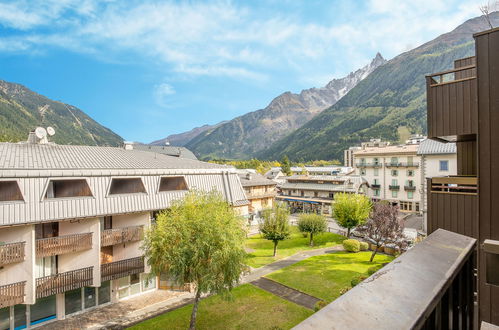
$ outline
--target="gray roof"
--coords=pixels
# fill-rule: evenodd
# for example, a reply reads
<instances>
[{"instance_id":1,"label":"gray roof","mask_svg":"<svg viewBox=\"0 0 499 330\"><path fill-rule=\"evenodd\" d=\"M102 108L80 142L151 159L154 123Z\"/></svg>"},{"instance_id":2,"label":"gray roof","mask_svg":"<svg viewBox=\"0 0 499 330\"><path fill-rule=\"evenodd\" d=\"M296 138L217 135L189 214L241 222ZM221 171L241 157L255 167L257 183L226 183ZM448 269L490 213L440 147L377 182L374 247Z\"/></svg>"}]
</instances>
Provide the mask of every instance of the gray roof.
<instances>
[{"instance_id":1,"label":"gray roof","mask_svg":"<svg viewBox=\"0 0 499 330\"><path fill-rule=\"evenodd\" d=\"M358 186L354 185L345 185L341 184L341 185L325 183L324 184L310 183L285 183L279 187L282 189L293 189L319 191L333 191L354 192L358 192Z\"/></svg>"},{"instance_id":2,"label":"gray roof","mask_svg":"<svg viewBox=\"0 0 499 330\"><path fill-rule=\"evenodd\" d=\"M245 187L254 186L271 185L275 185L278 184L274 181L268 179L258 173L252 173L247 171L243 171L237 170L242 186Z\"/></svg>"},{"instance_id":3,"label":"gray roof","mask_svg":"<svg viewBox=\"0 0 499 330\"><path fill-rule=\"evenodd\" d=\"M453 154L457 152L456 144L451 142L447 143L444 143L429 139L426 139L420 143L417 153L419 155L443 154Z\"/></svg>"},{"instance_id":4,"label":"gray roof","mask_svg":"<svg viewBox=\"0 0 499 330\"><path fill-rule=\"evenodd\" d=\"M133 146L134 150L150 151L171 156L197 160L197 157L188 149L184 147L170 146L164 145L166 146L158 146L142 144L138 143L134 143Z\"/></svg>"},{"instance_id":5,"label":"gray roof","mask_svg":"<svg viewBox=\"0 0 499 330\"><path fill-rule=\"evenodd\" d=\"M208 163L184 158L169 156L157 153L113 147L84 146L48 144L8 143L0 143L0 168L5 169L79 169L162 169L166 168L173 169L216 169L227 168L222 165Z\"/></svg>"}]
</instances>

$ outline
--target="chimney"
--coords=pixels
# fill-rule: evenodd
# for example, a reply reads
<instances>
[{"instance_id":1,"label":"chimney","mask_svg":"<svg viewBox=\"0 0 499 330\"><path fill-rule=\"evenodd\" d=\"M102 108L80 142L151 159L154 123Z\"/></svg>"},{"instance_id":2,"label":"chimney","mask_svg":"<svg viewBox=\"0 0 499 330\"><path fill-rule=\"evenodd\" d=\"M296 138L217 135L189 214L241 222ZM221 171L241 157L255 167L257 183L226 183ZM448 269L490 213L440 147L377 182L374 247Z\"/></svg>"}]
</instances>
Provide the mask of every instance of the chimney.
<instances>
[{"instance_id":1,"label":"chimney","mask_svg":"<svg viewBox=\"0 0 499 330\"><path fill-rule=\"evenodd\" d=\"M251 173L247 173L246 175L246 179L249 180L251 180Z\"/></svg>"},{"instance_id":2,"label":"chimney","mask_svg":"<svg viewBox=\"0 0 499 330\"><path fill-rule=\"evenodd\" d=\"M124 149L127 150L133 150L133 145L134 143L130 141L124 141Z\"/></svg>"},{"instance_id":3,"label":"chimney","mask_svg":"<svg viewBox=\"0 0 499 330\"><path fill-rule=\"evenodd\" d=\"M30 144L36 144L37 142L37 138L36 138L34 130L32 131L30 131L28 137L27 143Z\"/></svg>"}]
</instances>

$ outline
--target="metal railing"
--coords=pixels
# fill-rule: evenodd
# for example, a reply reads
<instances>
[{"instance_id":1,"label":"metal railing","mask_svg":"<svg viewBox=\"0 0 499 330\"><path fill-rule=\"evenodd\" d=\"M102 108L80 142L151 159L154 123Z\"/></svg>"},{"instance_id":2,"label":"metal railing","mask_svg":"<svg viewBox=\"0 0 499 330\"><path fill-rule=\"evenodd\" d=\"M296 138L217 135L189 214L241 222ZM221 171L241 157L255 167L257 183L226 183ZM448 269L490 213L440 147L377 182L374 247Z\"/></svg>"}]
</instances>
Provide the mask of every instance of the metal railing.
<instances>
[{"instance_id":1,"label":"metal railing","mask_svg":"<svg viewBox=\"0 0 499 330\"><path fill-rule=\"evenodd\" d=\"M139 226L132 226L123 228L109 229L105 230L101 232L101 246L108 246L141 240L143 237L143 226L141 225Z\"/></svg>"},{"instance_id":2,"label":"metal railing","mask_svg":"<svg viewBox=\"0 0 499 330\"><path fill-rule=\"evenodd\" d=\"M106 281L116 279L133 274L138 274L144 272L144 258L143 256L137 257L123 260L104 264L101 265L101 280Z\"/></svg>"},{"instance_id":3,"label":"metal railing","mask_svg":"<svg viewBox=\"0 0 499 330\"><path fill-rule=\"evenodd\" d=\"M371 184L371 188L374 189L380 189L381 185L379 184Z\"/></svg>"},{"instance_id":4,"label":"metal railing","mask_svg":"<svg viewBox=\"0 0 499 330\"><path fill-rule=\"evenodd\" d=\"M381 168L382 167L382 163L358 163L357 162L356 167L363 168L361 167L366 167Z\"/></svg>"},{"instance_id":5,"label":"metal railing","mask_svg":"<svg viewBox=\"0 0 499 330\"><path fill-rule=\"evenodd\" d=\"M92 247L92 233L85 233L81 234L73 234L54 237L39 239L36 240L36 257L45 257L59 255L63 254L76 252L93 248Z\"/></svg>"},{"instance_id":6,"label":"metal railing","mask_svg":"<svg viewBox=\"0 0 499 330\"><path fill-rule=\"evenodd\" d=\"M24 282L19 282L11 284L0 286L0 308L11 306L23 303L25 298L25 287L26 281L22 281Z\"/></svg>"},{"instance_id":7,"label":"metal railing","mask_svg":"<svg viewBox=\"0 0 499 330\"><path fill-rule=\"evenodd\" d=\"M430 191L433 193L439 193L462 194L467 194L476 195L478 187L477 184L477 177L465 176L450 176L448 177L435 177L430 179Z\"/></svg>"},{"instance_id":8,"label":"metal railing","mask_svg":"<svg viewBox=\"0 0 499 330\"><path fill-rule=\"evenodd\" d=\"M405 185L404 188L406 191L414 191L416 190L416 186L412 185Z\"/></svg>"},{"instance_id":9,"label":"metal railing","mask_svg":"<svg viewBox=\"0 0 499 330\"><path fill-rule=\"evenodd\" d=\"M14 243L8 243L0 245L0 267L8 264L20 262L24 261L25 255L25 242L16 242Z\"/></svg>"},{"instance_id":10,"label":"metal railing","mask_svg":"<svg viewBox=\"0 0 499 330\"><path fill-rule=\"evenodd\" d=\"M338 329L473 329L474 321L474 299L476 290L475 261L476 239L441 229L438 229L424 240L381 269L322 309L298 325L293 329L314 329L331 328L332 324ZM359 301L363 301L362 308L359 308Z\"/></svg>"},{"instance_id":11,"label":"metal railing","mask_svg":"<svg viewBox=\"0 0 499 330\"><path fill-rule=\"evenodd\" d=\"M86 286L92 285L93 275L93 267L84 268L47 276L36 279L36 297L40 298L72 290Z\"/></svg>"},{"instance_id":12,"label":"metal railing","mask_svg":"<svg viewBox=\"0 0 499 330\"><path fill-rule=\"evenodd\" d=\"M398 185L389 185L389 189L392 190L399 190L400 188L400 186Z\"/></svg>"},{"instance_id":13,"label":"metal railing","mask_svg":"<svg viewBox=\"0 0 499 330\"><path fill-rule=\"evenodd\" d=\"M386 165L384 166L389 167L419 167L419 163L417 162L396 162L398 163L392 162L388 162L384 164Z\"/></svg>"}]
</instances>

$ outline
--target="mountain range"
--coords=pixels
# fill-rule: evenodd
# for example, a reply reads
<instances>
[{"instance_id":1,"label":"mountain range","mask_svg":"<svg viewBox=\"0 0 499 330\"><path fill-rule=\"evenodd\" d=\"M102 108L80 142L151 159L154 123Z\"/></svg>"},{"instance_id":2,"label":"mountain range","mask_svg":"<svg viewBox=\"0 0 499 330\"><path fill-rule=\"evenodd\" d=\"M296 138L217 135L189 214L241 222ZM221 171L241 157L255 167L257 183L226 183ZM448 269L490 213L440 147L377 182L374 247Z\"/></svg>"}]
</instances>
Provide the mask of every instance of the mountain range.
<instances>
[{"instance_id":1,"label":"mountain range","mask_svg":"<svg viewBox=\"0 0 499 330\"><path fill-rule=\"evenodd\" d=\"M249 113L212 127L198 129L199 134L194 137L184 145L202 158L209 158L244 159L250 158L256 153L266 148L279 139L285 136L290 132L300 127L316 115L336 102L356 85L360 81L366 77L379 66L387 61L378 53L371 63L343 78L331 80L325 87L307 89L298 94L286 92L274 98L266 108ZM195 132L191 131L183 134L190 134ZM173 138L169 137L170 142Z\"/></svg>"},{"instance_id":2,"label":"mountain range","mask_svg":"<svg viewBox=\"0 0 499 330\"><path fill-rule=\"evenodd\" d=\"M51 126L56 129L56 133L50 140L60 144L97 145L116 146L122 144L123 139L111 130L101 125L77 108L71 105L49 99L21 85L0 80L0 142L11 142L26 141L29 132L38 126Z\"/></svg>"},{"instance_id":3,"label":"mountain range","mask_svg":"<svg viewBox=\"0 0 499 330\"><path fill-rule=\"evenodd\" d=\"M228 121L223 121L214 125L209 125L207 124L200 127L197 127L189 131L177 134L172 134L165 138L151 142L150 145L162 145L169 144L175 146L183 147L190 141L197 136L206 131L214 129Z\"/></svg>"}]
</instances>

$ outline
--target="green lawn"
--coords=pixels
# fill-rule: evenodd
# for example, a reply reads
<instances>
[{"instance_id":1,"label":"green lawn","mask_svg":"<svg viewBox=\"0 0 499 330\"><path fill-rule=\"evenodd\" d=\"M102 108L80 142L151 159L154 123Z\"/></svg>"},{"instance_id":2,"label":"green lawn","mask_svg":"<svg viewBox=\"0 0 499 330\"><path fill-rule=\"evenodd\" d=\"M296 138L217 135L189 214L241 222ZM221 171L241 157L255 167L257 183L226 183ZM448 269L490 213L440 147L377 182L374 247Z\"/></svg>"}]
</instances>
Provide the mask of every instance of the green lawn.
<instances>
[{"instance_id":1,"label":"green lawn","mask_svg":"<svg viewBox=\"0 0 499 330\"><path fill-rule=\"evenodd\" d=\"M202 300L198 309L197 322L197 329L269 329L273 328L288 329L294 326L311 315L312 311L278 297L249 284L245 284L233 289L233 300L227 301L218 296L212 296ZM131 329L188 329L193 305L189 305L148 320L131 327Z\"/></svg>"},{"instance_id":2,"label":"green lawn","mask_svg":"<svg viewBox=\"0 0 499 330\"><path fill-rule=\"evenodd\" d=\"M272 273L266 276L271 279L326 301L331 302L340 296L340 292L342 288L349 287L352 279L361 275L367 275L368 268L374 265L393 261L393 257L381 254L377 254L373 262L369 262L371 251L355 253L340 252L308 258L297 263Z\"/></svg>"},{"instance_id":3,"label":"green lawn","mask_svg":"<svg viewBox=\"0 0 499 330\"><path fill-rule=\"evenodd\" d=\"M324 233L314 236L314 247L309 247L309 238L305 237L298 231L297 227L293 226L291 228L292 233L290 238L279 242L277 249L277 256L273 258L273 242L265 239L261 238L260 234L252 236L246 240L246 247L252 250L248 253L247 264L252 267L257 268L292 255L301 251L321 248L333 246L341 243L346 237L332 233Z\"/></svg>"}]
</instances>

